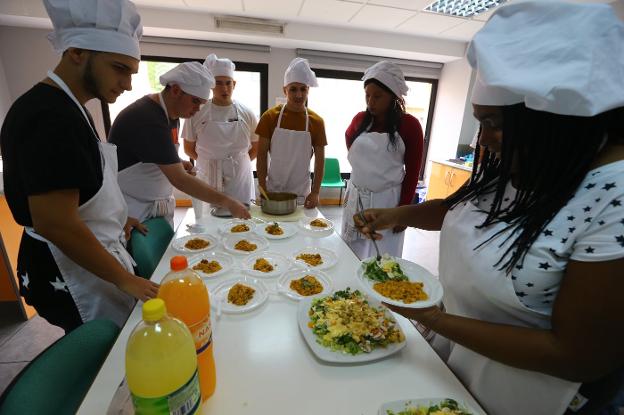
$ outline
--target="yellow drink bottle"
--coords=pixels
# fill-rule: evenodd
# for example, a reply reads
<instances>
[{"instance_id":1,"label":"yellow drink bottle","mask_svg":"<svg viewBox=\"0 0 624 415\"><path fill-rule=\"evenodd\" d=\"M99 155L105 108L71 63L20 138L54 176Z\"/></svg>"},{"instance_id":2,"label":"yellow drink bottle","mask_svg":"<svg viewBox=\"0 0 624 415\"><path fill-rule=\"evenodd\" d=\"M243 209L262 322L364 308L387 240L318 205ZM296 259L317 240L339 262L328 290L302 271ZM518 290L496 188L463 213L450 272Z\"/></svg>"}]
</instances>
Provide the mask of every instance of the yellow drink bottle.
<instances>
[{"instance_id":1,"label":"yellow drink bottle","mask_svg":"<svg viewBox=\"0 0 624 415\"><path fill-rule=\"evenodd\" d=\"M143 321L136 326L129 337L126 349L126 373L127 383L131 393L136 415L153 415L168 414L185 415L198 413L201 405L201 398L194 341L187 327L181 321L167 316L165 304L162 299L152 299L143 304Z\"/></svg>"},{"instance_id":2,"label":"yellow drink bottle","mask_svg":"<svg viewBox=\"0 0 624 415\"><path fill-rule=\"evenodd\" d=\"M199 377L202 401L206 400L214 393L216 385L216 371L213 353L212 332L211 328L209 294L203 281L194 270L188 268L188 263L185 256L175 256L170 261L171 271L161 282L158 297L164 300L171 316L181 320L186 324L194 338L198 362Z\"/></svg>"}]
</instances>

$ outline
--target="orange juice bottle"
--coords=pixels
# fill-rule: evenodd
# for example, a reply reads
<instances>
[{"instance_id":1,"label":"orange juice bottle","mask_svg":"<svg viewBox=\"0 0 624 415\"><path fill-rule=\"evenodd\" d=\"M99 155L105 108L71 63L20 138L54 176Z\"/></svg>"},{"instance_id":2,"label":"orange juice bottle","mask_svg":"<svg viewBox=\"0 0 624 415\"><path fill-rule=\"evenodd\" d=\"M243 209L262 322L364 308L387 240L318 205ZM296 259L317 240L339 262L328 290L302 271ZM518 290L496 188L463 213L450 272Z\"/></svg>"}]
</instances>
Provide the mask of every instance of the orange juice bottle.
<instances>
[{"instance_id":1,"label":"orange juice bottle","mask_svg":"<svg viewBox=\"0 0 624 415\"><path fill-rule=\"evenodd\" d=\"M210 306L208 292L201 278L193 270L188 268L188 263L185 256L175 256L170 260L171 271L163 278L157 297L164 299L169 314L185 323L194 337L198 362L202 401L208 399L214 392L216 385L216 372L213 354L212 334L210 316Z\"/></svg>"}]
</instances>

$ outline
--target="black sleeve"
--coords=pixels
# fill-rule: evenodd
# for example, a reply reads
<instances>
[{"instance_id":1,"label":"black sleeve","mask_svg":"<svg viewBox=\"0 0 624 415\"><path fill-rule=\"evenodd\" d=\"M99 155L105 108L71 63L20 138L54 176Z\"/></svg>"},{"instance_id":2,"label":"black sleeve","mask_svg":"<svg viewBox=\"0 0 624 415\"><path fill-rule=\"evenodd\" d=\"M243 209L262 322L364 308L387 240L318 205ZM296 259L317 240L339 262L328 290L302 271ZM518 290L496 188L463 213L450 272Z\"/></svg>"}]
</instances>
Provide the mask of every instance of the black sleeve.
<instances>
[{"instance_id":1,"label":"black sleeve","mask_svg":"<svg viewBox=\"0 0 624 415\"><path fill-rule=\"evenodd\" d=\"M22 141L19 145L20 163L18 168L20 172L19 177L23 179L22 187L26 195L38 194L56 190L71 189L78 189L86 191L92 191L100 188L102 181L102 170L100 154L97 140L84 120L74 117L68 117L67 113L57 113L48 111L38 113L32 123L32 131L23 135Z\"/></svg>"}]
</instances>

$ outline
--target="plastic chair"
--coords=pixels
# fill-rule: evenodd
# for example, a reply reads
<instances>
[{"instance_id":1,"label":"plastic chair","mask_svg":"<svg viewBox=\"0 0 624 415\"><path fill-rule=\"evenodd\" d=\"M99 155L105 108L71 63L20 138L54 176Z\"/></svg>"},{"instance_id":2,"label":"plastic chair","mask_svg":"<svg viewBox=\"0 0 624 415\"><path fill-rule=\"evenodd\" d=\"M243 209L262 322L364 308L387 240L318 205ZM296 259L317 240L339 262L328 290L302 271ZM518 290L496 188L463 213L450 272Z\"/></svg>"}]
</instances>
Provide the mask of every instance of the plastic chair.
<instances>
[{"instance_id":1,"label":"plastic chair","mask_svg":"<svg viewBox=\"0 0 624 415\"><path fill-rule=\"evenodd\" d=\"M321 185L321 187L336 188L340 188L340 193L338 206L342 204L342 194L343 190L346 186L346 182L342 179L340 171L339 160L335 158L326 158L325 161L324 173Z\"/></svg>"},{"instance_id":2,"label":"plastic chair","mask_svg":"<svg viewBox=\"0 0 624 415\"><path fill-rule=\"evenodd\" d=\"M149 279L166 250L174 232L169 223L163 217L159 217L148 220L142 223L149 229L147 235L143 235L135 229L132 232L130 242L130 251L137 265L137 275Z\"/></svg>"},{"instance_id":3,"label":"plastic chair","mask_svg":"<svg viewBox=\"0 0 624 415\"><path fill-rule=\"evenodd\" d=\"M92 320L80 326L55 342L35 358L30 364L26 366L7 388L0 398L0 415L26 414L53 415L75 414L108 354L120 330L111 320Z\"/></svg>"}]
</instances>

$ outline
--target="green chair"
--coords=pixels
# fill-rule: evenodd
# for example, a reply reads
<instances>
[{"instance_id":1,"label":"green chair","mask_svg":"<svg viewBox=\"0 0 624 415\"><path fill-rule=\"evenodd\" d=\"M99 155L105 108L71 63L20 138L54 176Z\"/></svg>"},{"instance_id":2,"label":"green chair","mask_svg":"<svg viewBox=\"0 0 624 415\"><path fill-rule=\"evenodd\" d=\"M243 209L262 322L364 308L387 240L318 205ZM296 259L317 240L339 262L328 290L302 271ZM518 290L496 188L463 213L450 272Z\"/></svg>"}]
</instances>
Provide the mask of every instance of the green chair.
<instances>
[{"instance_id":1,"label":"green chair","mask_svg":"<svg viewBox=\"0 0 624 415\"><path fill-rule=\"evenodd\" d=\"M325 161L324 173L321 185L321 187L336 188L340 188L340 193L338 206L342 204L342 194L343 190L346 186L346 182L342 179L340 171L340 167L338 159L334 158L326 158Z\"/></svg>"},{"instance_id":2,"label":"green chair","mask_svg":"<svg viewBox=\"0 0 624 415\"><path fill-rule=\"evenodd\" d=\"M7 388L0 398L0 415L28 414L53 415L75 414L108 354L120 330L111 320L92 320L82 325L58 340L41 353L29 364L22 371Z\"/></svg>"},{"instance_id":3,"label":"green chair","mask_svg":"<svg viewBox=\"0 0 624 415\"><path fill-rule=\"evenodd\" d=\"M147 235L143 235L135 229L132 232L130 242L130 251L137 265L137 275L147 279L151 278L152 274L167 248L174 232L169 223L163 217L159 217L148 220L142 223L149 229Z\"/></svg>"}]
</instances>

